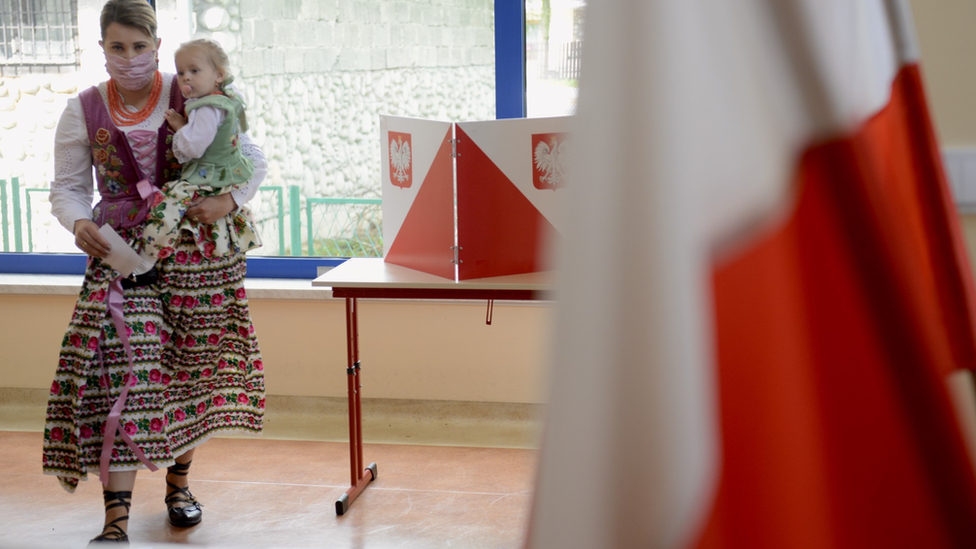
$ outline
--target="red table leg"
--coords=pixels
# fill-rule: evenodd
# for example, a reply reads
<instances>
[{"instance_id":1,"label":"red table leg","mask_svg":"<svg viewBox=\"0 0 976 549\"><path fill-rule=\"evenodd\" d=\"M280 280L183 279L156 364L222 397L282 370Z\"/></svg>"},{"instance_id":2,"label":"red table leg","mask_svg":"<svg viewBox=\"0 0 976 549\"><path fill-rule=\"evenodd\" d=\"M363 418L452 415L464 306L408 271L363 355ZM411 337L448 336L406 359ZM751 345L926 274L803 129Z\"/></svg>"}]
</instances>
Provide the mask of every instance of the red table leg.
<instances>
[{"instance_id":1,"label":"red table leg","mask_svg":"<svg viewBox=\"0 0 976 549\"><path fill-rule=\"evenodd\" d=\"M361 389L358 338L358 323L357 302L356 298L345 298L346 314L347 350L348 361L347 374L348 407L349 413L350 460L351 486L336 502L336 515L343 515L355 499L377 475L377 467L375 463L371 463L366 469L362 469L363 459L363 449L361 407L360 393Z\"/></svg>"}]
</instances>

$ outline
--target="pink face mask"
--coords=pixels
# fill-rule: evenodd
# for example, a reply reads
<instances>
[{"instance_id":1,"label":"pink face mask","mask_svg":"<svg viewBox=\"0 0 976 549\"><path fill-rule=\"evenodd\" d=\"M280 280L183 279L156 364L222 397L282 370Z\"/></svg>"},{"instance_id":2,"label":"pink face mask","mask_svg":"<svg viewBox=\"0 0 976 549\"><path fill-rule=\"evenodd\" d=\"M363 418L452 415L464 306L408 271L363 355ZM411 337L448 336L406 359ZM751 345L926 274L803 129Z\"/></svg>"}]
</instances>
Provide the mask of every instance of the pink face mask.
<instances>
[{"instance_id":1,"label":"pink face mask","mask_svg":"<svg viewBox=\"0 0 976 549\"><path fill-rule=\"evenodd\" d=\"M156 51L149 51L128 60L120 56L105 52L106 69L111 78L122 88L129 91L138 91L147 86L153 78L157 70Z\"/></svg>"}]
</instances>

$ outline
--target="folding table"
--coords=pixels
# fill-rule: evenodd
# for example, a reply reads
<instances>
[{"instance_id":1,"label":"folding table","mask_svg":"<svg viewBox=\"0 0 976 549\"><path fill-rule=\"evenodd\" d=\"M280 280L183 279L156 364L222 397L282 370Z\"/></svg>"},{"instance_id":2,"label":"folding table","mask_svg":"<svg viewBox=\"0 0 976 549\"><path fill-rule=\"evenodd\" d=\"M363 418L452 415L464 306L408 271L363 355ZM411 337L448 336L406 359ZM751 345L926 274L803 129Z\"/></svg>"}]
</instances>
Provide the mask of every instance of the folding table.
<instances>
[{"instance_id":1,"label":"folding table","mask_svg":"<svg viewBox=\"0 0 976 549\"><path fill-rule=\"evenodd\" d=\"M361 423L361 380L358 335L358 299L484 300L488 302L488 318L490 324L493 300L549 300L551 273L533 273L457 281L390 264L379 258L353 258L313 280L313 286L327 286L332 288L333 296L345 299L346 331L348 363L346 368L348 392L351 486L336 502L336 513L343 516L355 499L378 474L376 462L364 467Z\"/></svg>"}]
</instances>

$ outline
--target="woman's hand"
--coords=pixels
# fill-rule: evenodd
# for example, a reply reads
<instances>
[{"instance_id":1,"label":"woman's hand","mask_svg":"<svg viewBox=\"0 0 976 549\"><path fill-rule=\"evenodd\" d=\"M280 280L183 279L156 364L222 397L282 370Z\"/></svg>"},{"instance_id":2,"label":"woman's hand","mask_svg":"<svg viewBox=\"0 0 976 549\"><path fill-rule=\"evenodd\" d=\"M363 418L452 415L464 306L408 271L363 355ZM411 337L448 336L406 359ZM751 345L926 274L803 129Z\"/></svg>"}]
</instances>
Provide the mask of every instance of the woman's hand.
<instances>
[{"instance_id":1,"label":"woman's hand","mask_svg":"<svg viewBox=\"0 0 976 549\"><path fill-rule=\"evenodd\" d=\"M186 212L186 217L197 223L210 224L225 216L236 209L237 205L233 197L230 193L224 193L219 195L200 199L196 199L192 202Z\"/></svg>"},{"instance_id":2,"label":"woman's hand","mask_svg":"<svg viewBox=\"0 0 976 549\"><path fill-rule=\"evenodd\" d=\"M173 109L167 109L164 114L166 120L174 131L177 131L187 124L187 120L181 115Z\"/></svg>"},{"instance_id":3,"label":"woman's hand","mask_svg":"<svg viewBox=\"0 0 976 549\"><path fill-rule=\"evenodd\" d=\"M98 225L92 221L87 219L80 219L75 222L74 228L75 240L76 246L89 256L101 258L106 257L111 248L109 244L101 234L98 229Z\"/></svg>"}]
</instances>

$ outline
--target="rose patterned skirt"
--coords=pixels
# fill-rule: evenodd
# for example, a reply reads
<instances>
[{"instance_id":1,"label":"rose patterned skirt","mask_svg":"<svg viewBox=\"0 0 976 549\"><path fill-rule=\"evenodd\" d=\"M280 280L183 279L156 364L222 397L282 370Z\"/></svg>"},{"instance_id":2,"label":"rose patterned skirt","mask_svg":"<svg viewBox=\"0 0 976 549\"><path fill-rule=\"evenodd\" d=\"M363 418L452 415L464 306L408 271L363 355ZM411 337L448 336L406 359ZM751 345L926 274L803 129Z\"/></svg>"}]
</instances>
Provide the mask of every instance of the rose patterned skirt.
<instances>
[{"instance_id":1,"label":"rose patterned skirt","mask_svg":"<svg viewBox=\"0 0 976 549\"><path fill-rule=\"evenodd\" d=\"M215 433L234 430L256 433L262 430L265 400L263 366L243 284L246 266L243 253L208 259L201 253L192 235L185 232L172 255L161 262L159 285L124 290L124 317L135 368L130 378L127 356L108 311L109 283L119 274L98 259L90 259L76 307L64 339L47 409L43 454L43 472L58 476L63 486L72 492L90 471L98 474L105 420L125 383L130 387L119 425L154 464L161 468L172 464L175 457L199 445ZM127 471L145 467L119 436L115 438L109 471ZM132 233L122 235L132 242Z\"/></svg>"},{"instance_id":2,"label":"rose patterned skirt","mask_svg":"<svg viewBox=\"0 0 976 549\"><path fill-rule=\"evenodd\" d=\"M245 206L211 224L201 224L185 216L190 203L201 197L208 197L231 192L232 186L218 188L204 187L179 180L168 182L163 188L155 192L142 235L144 257L148 256L161 260L176 252L175 242L186 232L192 233L200 251L205 257L210 258L232 254L243 254L262 245L249 209Z\"/></svg>"}]
</instances>

